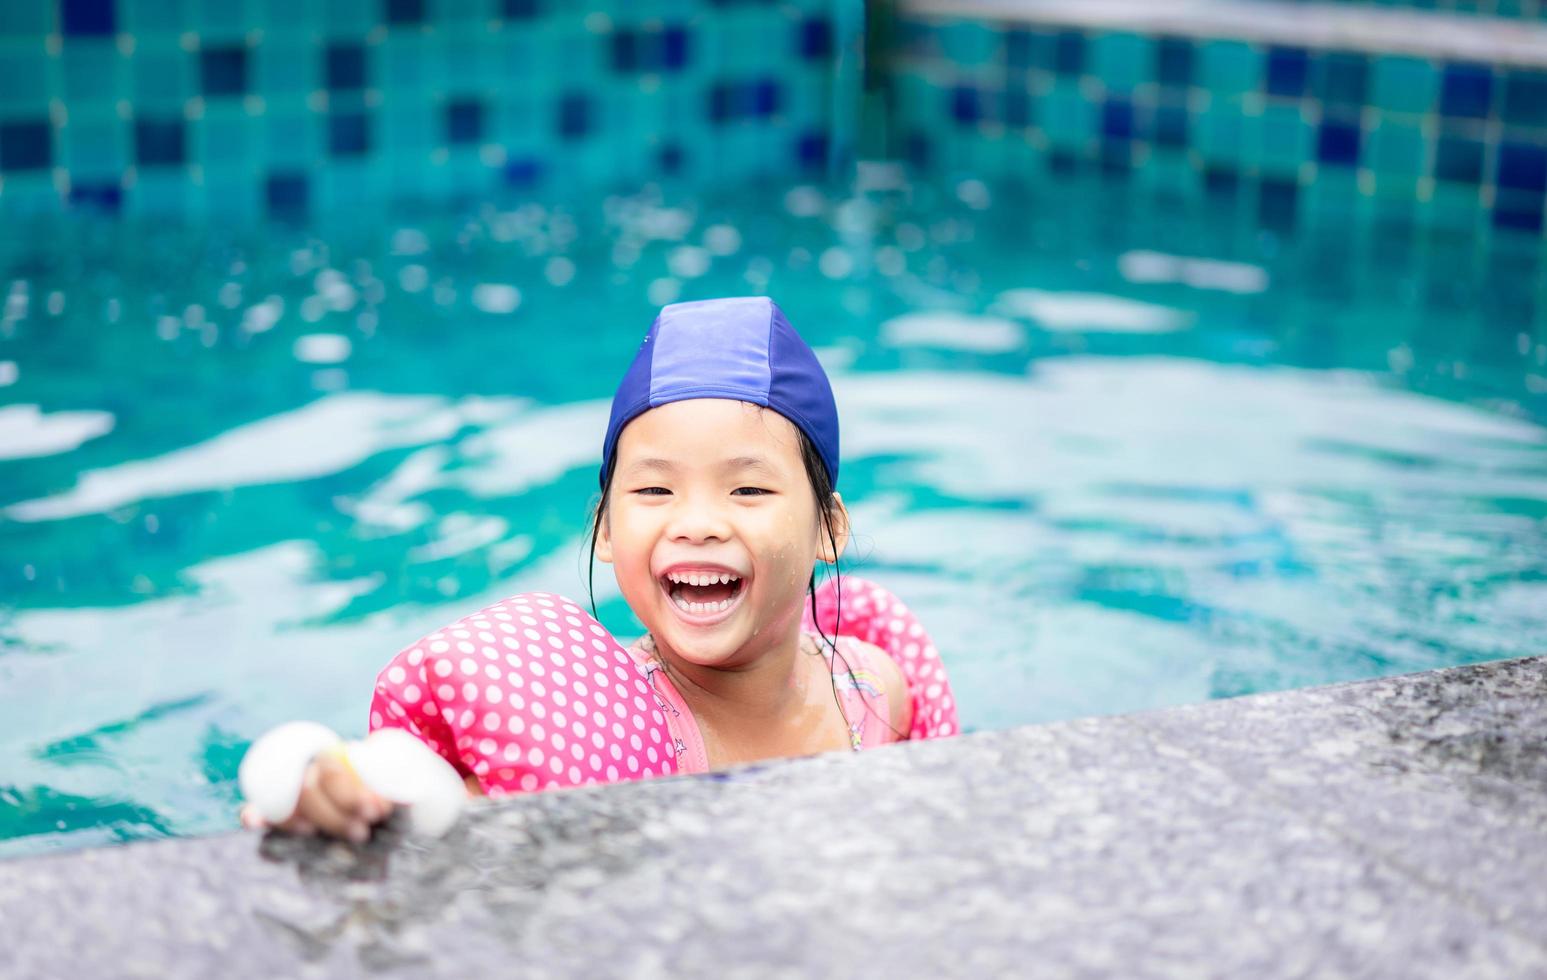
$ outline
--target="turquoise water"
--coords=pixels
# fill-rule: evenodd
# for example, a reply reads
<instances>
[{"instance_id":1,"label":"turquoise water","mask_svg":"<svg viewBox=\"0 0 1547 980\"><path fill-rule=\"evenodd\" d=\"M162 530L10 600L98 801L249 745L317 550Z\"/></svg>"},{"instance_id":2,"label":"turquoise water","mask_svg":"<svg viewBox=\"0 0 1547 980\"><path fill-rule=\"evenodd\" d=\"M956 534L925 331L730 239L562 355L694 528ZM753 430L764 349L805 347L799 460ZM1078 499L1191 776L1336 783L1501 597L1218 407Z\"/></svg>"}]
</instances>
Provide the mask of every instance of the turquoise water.
<instances>
[{"instance_id":1,"label":"turquoise water","mask_svg":"<svg viewBox=\"0 0 1547 980\"><path fill-rule=\"evenodd\" d=\"M1169 207L1099 182L1023 188L909 186L885 169L868 171L864 192L770 185L723 197L657 192L546 207L514 204L450 216L353 215L346 226L197 232L70 221L12 230L0 251L0 721L0 855L233 828L236 765L247 742L272 724L301 716L361 734L375 671L404 643L487 602L532 587L585 596L582 536L611 389L660 303L730 294L771 293L829 364L844 420L844 485L859 535L847 566L900 592L931 627L954 678L965 727L985 730L1547 651L1547 301L1538 242L1340 225L1271 232L1244 220L1228 202ZM604 621L622 635L637 629L602 565L595 594Z\"/></svg>"}]
</instances>

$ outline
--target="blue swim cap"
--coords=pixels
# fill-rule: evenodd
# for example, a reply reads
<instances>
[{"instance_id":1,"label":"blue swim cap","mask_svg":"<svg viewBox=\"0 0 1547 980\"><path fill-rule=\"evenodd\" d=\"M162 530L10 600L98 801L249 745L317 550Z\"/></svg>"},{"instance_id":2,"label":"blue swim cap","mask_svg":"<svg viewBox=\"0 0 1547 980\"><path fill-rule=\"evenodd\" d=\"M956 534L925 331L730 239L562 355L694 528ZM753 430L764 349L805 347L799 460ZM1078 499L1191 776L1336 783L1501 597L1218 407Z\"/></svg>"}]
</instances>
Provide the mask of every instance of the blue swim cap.
<instances>
[{"instance_id":1,"label":"blue swim cap","mask_svg":"<svg viewBox=\"0 0 1547 980\"><path fill-rule=\"evenodd\" d=\"M829 380L812 350L795 331L777 305L768 297L737 297L667 305L658 314L615 394L603 449L601 480L604 486L620 433L629 422L651 408L677 401L701 398L721 398L744 401L770 408L787 418L810 438L824 463L830 480L836 486L839 456L839 427L836 406Z\"/></svg>"}]
</instances>

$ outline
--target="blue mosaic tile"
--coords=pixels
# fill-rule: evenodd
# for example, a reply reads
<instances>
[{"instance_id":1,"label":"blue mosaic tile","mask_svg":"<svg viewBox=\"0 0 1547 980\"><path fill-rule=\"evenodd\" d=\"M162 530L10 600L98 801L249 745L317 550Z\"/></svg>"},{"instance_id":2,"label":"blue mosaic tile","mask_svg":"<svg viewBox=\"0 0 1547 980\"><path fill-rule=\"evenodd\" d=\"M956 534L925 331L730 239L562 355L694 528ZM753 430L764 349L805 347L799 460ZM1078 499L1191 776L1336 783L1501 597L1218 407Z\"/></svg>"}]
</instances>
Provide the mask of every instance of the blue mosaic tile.
<instances>
[{"instance_id":1,"label":"blue mosaic tile","mask_svg":"<svg viewBox=\"0 0 1547 980\"><path fill-rule=\"evenodd\" d=\"M55 28L55 11L50 5L43 3L0 3L0 37L19 38L41 38Z\"/></svg>"},{"instance_id":2,"label":"blue mosaic tile","mask_svg":"<svg viewBox=\"0 0 1547 980\"><path fill-rule=\"evenodd\" d=\"M1204 171L1204 190L1208 196L1218 199L1234 199L1239 193L1241 182L1239 173L1229 168L1217 167L1206 167Z\"/></svg>"},{"instance_id":3,"label":"blue mosaic tile","mask_svg":"<svg viewBox=\"0 0 1547 980\"><path fill-rule=\"evenodd\" d=\"M1054 149L1071 149L1084 146L1093 135L1093 108L1079 87L1077 80L1060 78L1042 97L1043 121L1042 131Z\"/></svg>"},{"instance_id":4,"label":"blue mosaic tile","mask_svg":"<svg viewBox=\"0 0 1547 980\"><path fill-rule=\"evenodd\" d=\"M612 70L622 73L633 73L640 70L639 36L636 32L628 29L621 29L613 34L611 44Z\"/></svg>"},{"instance_id":5,"label":"blue mosaic tile","mask_svg":"<svg viewBox=\"0 0 1547 980\"><path fill-rule=\"evenodd\" d=\"M1476 184L1482 180L1485 147L1481 141L1461 136L1442 135L1437 143L1434 169L1437 180Z\"/></svg>"},{"instance_id":6,"label":"blue mosaic tile","mask_svg":"<svg viewBox=\"0 0 1547 980\"><path fill-rule=\"evenodd\" d=\"M828 18L821 17L806 18L800 23L798 49L803 59L810 60L826 60L834 54L832 24Z\"/></svg>"},{"instance_id":7,"label":"blue mosaic tile","mask_svg":"<svg viewBox=\"0 0 1547 980\"><path fill-rule=\"evenodd\" d=\"M128 124L114 112L78 112L71 117L67 126L58 131L56 138L60 147L58 164L67 168L73 182L120 182L120 176L131 162Z\"/></svg>"},{"instance_id":8,"label":"blue mosaic tile","mask_svg":"<svg viewBox=\"0 0 1547 980\"><path fill-rule=\"evenodd\" d=\"M1440 103L1440 111L1444 116L1484 118L1489 115L1493 83L1491 68L1486 65L1459 63L1446 65L1443 73Z\"/></svg>"},{"instance_id":9,"label":"blue mosaic tile","mask_svg":"<svg viewBox=\"0 0 1547 980\"><path fill-rule=\"evenodd\" d=\"M562 140L571 141L582 139L590 133L593 123L593 112L590 99L583 93L571 92L563 95L557 104L555 127L556 133Z\"/></svg>"},{"instance_id":10,"label":"blue mosaic tile","mask_svg":"<svg viewBox=\"0 0 1547 980\"><path fill-rule=\"evenodd\" d=\"M657 150L657 167L665 175L674 176L683 170L686 160L686 155L683 147L675 143L668 143ZM802 146L802 157L804 163L804 156L808 148ZM816 152L812 148L809 152Z\"/></svg>"},{"instance_id":11,"label":"blue mosaic tile","mask_svg":"<svg viewBox=\"0 0 1547 980\"><path fill-rule=\"evenodd\" d=\"M1174 148L1186 148L1189 144L1189 115L1185 106L1175 105L1160 105L1155 110L1153 140L1157 145Z\"/></svg>"},{"instance_id":12,"label":"blue mosaic tile","mask_svg":"<svg viewBox=\"0 0 1547 980\"><path fill-rule=\"evenodd\" d=\"M197 160L206 172L219 172L236 173L246 169L255 152L255 134L241 111L218 107L207 107L201 118L189 124L190 146L189 160Z\"/></svg>"},{"instance_id":13,"label":"blue mosaic tile","mask_svg":"<svg viewBox=\"0 0 1547 980\"><path fill-rule=\"evenodd\" d=\"M1270 178L1263 178L1258 186L1258 220L1267 227L1292 231L1296 224L1300 187L1294 180Z\"/></svg>"},{"instance_id":14,"label":"blue mosaic tile","mask_svg":"<svg viewBox=\"0 0 1547 980\"><path fill-rule=\"evenodd\" d=\"M999 44L1001 33L988 25L966 20L957 20L941 26L940 47L944 56L957 65L979 66L991 63L999 57Z\"/></svg>"},{"instance_id":15,"label":"blue mosaic tile","mask_svg":"<svg viewBox=\"0 0 1547 980\"><path fill-rule=\"evenodd\" d=\"M1041 42L1045 40L1043 36L1021 27L1014 27L1006 32L1003 50L1005 66L1013 71L1022 71L1041 66L1040 54Z\"/></svg>"},{"instance_id":16,"label":"blue mosaic tile","mask_svg":"<svg viewBox=\"0 0 1547 980\"><path fill-rule=\"evenodd\" d=\"M132 78L130 92L133 103L139 111L162 112L178 112L196 91L191 62L186 52L179 49L163 50L145 49L136 52L130 66ZM88 100L80 99L77 104Z\"/></svg>"},{"instance_id":17,"label":"blue mosaic tile","mask_svg":"<svg viewBox=\"0 0 1547 980\"><path fill-rule=\"evenodd\" d=\"M319 52L304 43L292 43L273 38L266 38L265 42L252 51L249 58L252 91L262 93L267 98L294 96L298 101L322 84Z\"/></svg>"},{"instance_id":18,"label":"blue mosaic tile","mask_svg":"<svg viewBox=\"0 0 1547 980\"><path fill-rule=\"evenodd\" d=\"M181 117L145 118L135 119L134 126L136 164L143 168L153 167L182 166L186 160L186 125Z\"/></svg>"},{"instance_id":19,"label":"blue mosaic tile","mask_svg":"<svg viewBox=\"0 0 1547 980\"><path fill-rule=\"evenodd\" d=\"M326 87L332 92L358 90L366 88L366 56L364 46L357 43L337 43L329 45L326 50L324 75Z\"/></svg>"},{"instance_id":20,"label":"blue mosaic tile","mask_svg":"<svg viewBox=\"0 0 1547 980\"><path fill-rule=\"evenodd\" d=\"M423 24L426 18L425 4L424 0L385 0L384 11L386 23L395 27Z\"/></svg>"},{"instance_id":21,"label":"blue mosaic tile","mask_svg":"<svg viewBox=\"0 0 1547 980\"><path fill-rule=\"evenodd\" d=\"M500 7L500 12L503 17L510 20L530 20L542 17L544 12L541 0L501 0Z\"/></svg>"},{"instance_id":22,"label":"blue mosaic tile","mask_svg":"<svg viewBox=\"0 0 1547 980\"><path fill-rule=\"evenodd\" d=\"M112 36L116 30L116 9L113 0L60 0L60 27L63 34L68 37Z\"/></svg>"},{"instance_id":23,"label":"blue mosaic tile","mask_svg":"<svg viewBox=\"0 0 1547 980\"><path fill-rule=\"evenodd\" d=\"M1035 120L1034 104L1030 93L1023 88L1011 88L1004 93L1003 104L1003 121L1008 127L1023 128L1030 126Z\"/></svg>"},{"instance_id":24,"label":"blue mosaic tile","mask_svg":"<svg viewBox=\"0 0 1547 980\"><path fill-rule=\"evenodd\" d=\"M502 169L502 177L504 185L514 188L523 188L538 185L546 173L547 167L541 159L528 156L523 156L508 160Z\"/></svg>"},{"instance_id":25,"label":"blue mosaic tile","mask_svg":"<svg viewBox=\"0 0 1547 980\"><path fill-rule=\"evenodd\" d=\"M247 93L247 49L243 46L231 45L200 50L201 86L204 97L239 96Z\"/></svg>"},{"instance_id":26,"label":"blue mosaic tile","mask_svg":"<svg viewBox=\"0 0 1547 980\"><path fill-rule=\"evenodd\" d=\"M364 111L336 111L328 116L328 148L330 156L337 158L344 158L362 156L370 151L370 119Z\"/></svg>"},{"instance_id":27,"label":"blue mosaic tile","mask_svg":"<svg viewBox=\"0 0 1547 980\"><path fill-rule=\"evenodd\" d=\"M304 215L309 207L309 183L306 173L297 171L290 172L276 172L269 174L265 181L265 201L269 215L277 217Z\"/></svg>"},{"instance_id":28,"label":"blue mosaic tile","mask_svg":"<svg viewBox=\"0 0 1547 980\"><path fill-rule=\"evenodd\" d=\"M1281 103L1266 106L1257 121L1259 129L1259 157L1257 163L1265 174L1296 175L1305 161L1311 158L1314 132L1305 120L1298 103L1285 104Z\"/></svg>"},{"instance_id":29,"label":"blue mosaic tile","mask_svg":"<svg viewBox=\"0 0 1547 980\"><path fill-rule=\"evenodd\" d=\"M484 104L478 99L466 98L453 100L446 105L445 114L445 142L451 145L477 144L484 139Z\"/></svg>"},{"instance_id":30,"label":"blue mosaic tile","mask_svg":"<svg viewBox=\"0 0 1547 980\"><path fill-rule=\"evenodd\" d=\"M1543 230L1544 218L1544 197L1539 194L1526 194L1501 192L1491 212L1491 221L1494 227L1502 229L1540 234Z\"/></svg>"},{"instance_id":31,"label":"blue mosaic tile","mask_svg":"<svg viewBox=\"0 0 1547 980\"><path fill-rule=\"evenodd\" d=\"M1321 164L1332 166L1356 167L1359 163L1361 136L1359 126L1355 123L1347 123L1329 119L1323 121L1318 134L1317 159Z\"/></svg>"},{"instance_id":32,"label":"blue mosaic tile","mask_svg":"<svg viewBox=\"0 0 1547 980\"><path fill-rule=\"evenodd\" d=\"M1375 61L1373 68L1374 104L1381 109L1412 113L1426 113L1431 110L1438 95L1439 76L1435 67L1424 59L1396 56L1382 56Z\"/></svg>"},{"instance_id":33,"label":"blue mosaic tile","mask_svg":"<svg viewBox=\"0 0 1547 980\"><path fill-rule=\"evenodd\" d=\"M8 174L36 170L45 170L52 166L53 157L52 142L52 129L50 123L46 120L18 121L0 124L0 172Z\"/></svg>"},{"instance_id":34,"label":"blue mosaic tile","mask_svg":"<svg viewBox=\"0 0 1547 980\"><path fill-rule=\"evenodd\" d=\"M1388 174L1414 178L1429 171L1427 138L1421 124L1388 117L1381 118L1369 137L1369 155L1367 161L1377 174Z\"/></svg>"},{"instance_id":35,"label":"blue mosaic tile","mask_svg":"<svg viewBox=\"0 0 1547 980\"><path fill-rule=\"evenodd\" d=\"M1535 127L1547 127L1547 72L1518 69L1513 69L1504 73L1501 115L1505 124Z\"/></svg>"},{"instance_id":36,"label":"blue mosaic tile","mask_svg":"<svg viewBox=\"0 0 1547 980\"><path fill-rule=\"evenodd\" d=\"M1496 183L1498 187L1540 193L1547 192L1547 148L1539 144L1504 142L1499 146Z\"/></svg>"},{"instance_id":37,"label":"blue mosaic tile","mask_svg":"<svg viewBox=\"0 0 1547 980\"><path fill-rule=\"evenodd\" d=\"M0 59L0 113L7 117L29 114L47 105L50 96L49 75L52 61L40 43L28 50L11 50Z\"/></svg>"},{"instance_id":38,"label":"blue mosaic tile","mask_svg":"<svg viewBox=\"0 0 1547 980\"><path fill-rule=\"evenodd\" d=\"M1101 133L1104 139L1111 141L1127 141L1135 138L1135 112L1132 103L1123 99L1109 99L1102 105L1102 114Z\"/></svg>"},{"instance_id":39,"label":"blue mosaic tile","mask_svg":"<svg viewBox=\"0 0 1547 980\"><path fill-rule=\"evenodd\" d=\"M1087 47L1092 53L1091 63L1087 67L1087 72L1100 78L1104 87L1110 91L1129 91L1150 79L1150 70L1154 60L1153 45L1149 38L1130 33L1101 34L1089 41Z\"/></svg>"},{"instance_id":40,"label":"blue mosaic tile","mask_svg":"<svg viewBox=\"0 0 1547 980\"><path fill-rule=\"evenodd\" d=\"M752 87L752 115L759 117L769 117L779 112L781 101L780 88L778 82L765 78L754 83Z\"/></svg>"},{"instance_id":41,"label":"blue mosaic tile","mask_svg":"<svg viewBox=\"0 0 1547 980\"><path fill-rule=\"evenodd\" d=\"M68 198L71 206L92 208L107 213L116 213L122 208L123 194L121 185L115 181L110 182L76 182L71 185Z\"/></svg>"},{"instance_id":42,"label":"blue mosaic tile","mask_svg":"<svg viewBox=\"0 0 1547 980\"><path fill-rule=\"evenodd\" d=\"M689 64L689 33L684 27L673 25L666 28L662 35L660 50L660 63L662 70L673 72L683 70Z\"/></svg>"},{"instance_id":43,"label":"blue mosaic tile","mask_svg":"<svg viewBox=\"0 0 1547 980\"><path fill-rule=\"evenodd\" d=\"M83 37L64 45L60 62L63 73L63 93L65 101L72 104L113 101L123 92L123 59L112 40Z\"/></svg>"},{"instance_id":44,"label":"blue mosaic tile","mask_svg":"<svg viewBox=\"0 0 1547 980\"><path fill-rule=\"evenodd\" d=\"M976 88L969 86L958 86L950 91L951 105L951 115L958 123L966 125L975 125L982 117L979 94Z\"/></svg>"},{"instance_id":45,"label":"blue mosaic tile","mask_svg":"<svg viewBox=\"0 0 1547 980\"><path fill-rule=\"evenodd\" d=\"M830 144L826 133L818 131L801 134L797 142L796 158L803 168L809 170L818 169L826 163Z\"/></svg>"},{"instance_id":46,"label":"blue mosaic tile","mask_svg":"<svg viewBox=\"0 0 1547 980\"><path fill-rule=\"evenodd\" d=\"M1229 95L1258 90L1263 78L1262 54L1255 48L1246 42L1228 40L1210 40L1201 44L1201 84L1215 94Z\"/></svg>"},{"instance_id":47,"label":"blue mosaic tile","mask_svg":"<svg viewBox=\"0 0 1547 980\"><path fill-rule=\"evenodd\" d=\"M1155 46L1155 79L1161 87L1185 89L1193 84L1193 64L1194 44L1189 40L1170 37L1161 37Z\"/></svg>"},{"instance_id":48,"label":"blue mosaic tile","mask_svg":"<svg viewBox=\"0 0 1547 980\"><path fill-rule=\"evenodd\" d=\"M1328 52L1318 59L1319 70L1314 88L1316 96L1325 107L1355 109L1364 106L1368 99L1368 58L1362 54L1347 52Z\"/></svg>"},{"instance_id":49,"label":"blue mosaic tile","mask_svg":"<svg viewBox=\"0 0 1547 980\"><path fill-rule=\"evenodd\" d=\"M1267 94L1274 96L1297 98L1305 93L1309 76L1309 53L1303 48L1275 47L1270 49L1267 56L1264 88Z\"/></svg>"},{"instance_id":50,"label":"blue mosaic tile","mask_svg":"<svg viewBox=\"0 0 1547 980\"><path fill-rule=\"evenodd\" d=\"M1099 163L1102 172L1109 174L1122 174L1131 170L1133 163L1133 153L1132 144L1126 140L1102 140L1100 147Z\"/></svg>"},{"instance_id":51,"label":"blue mosaic tile","mask_svg":"<svg viewBox=\"0 0 1547 980\"><path fill-rule=\"evenodd\" d=\"M1079 75L1083 71L1085 63L1085 35L1076 31L1064 31L1055 36L1053 50L1053 69L1058 75L1071 76Z\"/></svg>"},{"instance_id":52,"label":"blue mosaic tile","mask_svg":"<svg viewBox=\"0 0 1547 980\"><path fill-rule=\"evenodd\" d=\"M661 29L645 30L620 29L614 32L611 43L611 68L619 74L652 74L682 71L689 63L689 43L687 31L678 24Z\"/></svg>"}]
</instances>

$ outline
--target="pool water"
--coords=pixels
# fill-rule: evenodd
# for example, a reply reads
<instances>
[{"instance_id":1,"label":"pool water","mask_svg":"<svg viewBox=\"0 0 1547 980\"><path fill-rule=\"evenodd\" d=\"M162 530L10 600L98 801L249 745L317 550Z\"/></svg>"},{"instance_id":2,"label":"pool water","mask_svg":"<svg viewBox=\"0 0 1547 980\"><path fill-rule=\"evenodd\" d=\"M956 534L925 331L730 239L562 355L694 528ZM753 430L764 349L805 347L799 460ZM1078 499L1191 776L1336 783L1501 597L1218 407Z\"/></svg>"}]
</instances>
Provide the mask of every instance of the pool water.
<instances>
[{"instance_id":1,"label":"pool water","mask_svg":"<svg viewBox=\"0 0 1547 980\"><path fill-rule=\"evenodd\" d=\"M870 168L860 190L768 185L721 196L662 191L544 206L514 203L449 215L353 215L344 224L194 232L64 219L31 226L0 248L0 742L0 855L234 828L236 764L250 739L280 721L306 717L361 735L376 669L416 636L512 592L539 588L586 596L583 534L611 392L659 304L731 294L772 294L830 367L843 419L844 492L859 535L844 566L901 594L935 633L969 731L1121 712L1547 651L1547 294L1536 240L1477 241L1405 227L1258 228L1227 201L1167 205L1095 179L1041 186L911 185L889 168ZM622 636L639 629L602 565L594 594L603 621Z\"/></svg>"}]
</instances>

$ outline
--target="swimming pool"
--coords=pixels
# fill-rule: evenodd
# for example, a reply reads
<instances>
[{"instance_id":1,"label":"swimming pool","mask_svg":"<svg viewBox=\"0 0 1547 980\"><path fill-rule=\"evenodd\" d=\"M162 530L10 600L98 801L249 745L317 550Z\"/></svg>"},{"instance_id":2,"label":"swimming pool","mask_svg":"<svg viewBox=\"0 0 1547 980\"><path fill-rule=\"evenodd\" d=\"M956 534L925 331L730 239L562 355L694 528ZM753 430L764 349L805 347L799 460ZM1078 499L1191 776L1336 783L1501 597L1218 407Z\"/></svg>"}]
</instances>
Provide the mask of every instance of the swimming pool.
<instances>
[{"instance_id":1,"label":"swimming pool","mask_svg":"<svg viewBox=\"0 0 1547 980\"><path fill-rule=\"evenodd\" d=\"M667 190L548 206L516 203L430 219L400 211L341 224L194 233L48 217L4 245L0 367L0 724L0 855L234 827L236 765L248 741L274 723L301 716L361 734L375 671L407 640L499 597L534 587L585 596L582 534L612 388L660 303L728 294L773 294L832 371L844 425L844 486L859 533L847 565L904 595L935 633L971 731L1540 653L1547 644L1547 309L1537 240L1504 235L1488 242L1378 224L1297 235L1260 229L1217 200L1173 207L1092 176L1046 185L912 184L890 167L869 167L857 191L778 184L721 196ZM596 573L598 611L620 636L637 629L603 565Z\"/></svg>"}]
</instances>

